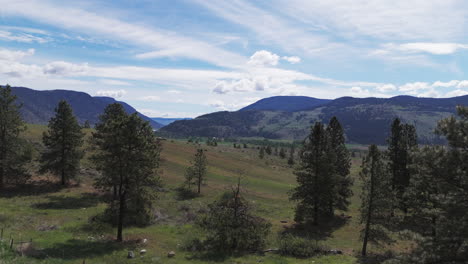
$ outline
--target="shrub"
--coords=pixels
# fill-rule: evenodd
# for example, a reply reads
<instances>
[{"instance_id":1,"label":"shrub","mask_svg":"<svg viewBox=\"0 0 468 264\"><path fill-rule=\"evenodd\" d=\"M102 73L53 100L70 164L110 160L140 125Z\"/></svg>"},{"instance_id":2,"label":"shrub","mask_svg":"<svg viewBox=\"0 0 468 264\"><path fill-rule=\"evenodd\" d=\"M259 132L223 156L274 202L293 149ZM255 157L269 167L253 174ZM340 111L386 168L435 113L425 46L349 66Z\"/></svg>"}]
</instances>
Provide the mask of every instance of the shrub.
<instances>
[{"instance_id":1,"label":"shrub","mask_svg":"<svg viewBox=\"0 0 468 264\"><path fill-rule=\"evenodd\" d=\"M279 254L284 255L298 257L310 257L318 255L326 251L326 249L319 245L314 241L300 237L295 236L291 234L287 234L279 238Z\"/></svg>"},{"instance_id":2,"label":"shrub","mask_svg":"<svg viewBox=\"0 0 468 264\"><path fill-rule=\"evenodd\" d=\"M205 236L203 243L206 249L226 253L252 251L260 250L265 244L265 239L271 228L271 224L264 219L252 214L252 210L248 202L240 195L240 182L235 189L234 187L232 192L226 192L220 199L209 205L208 212L198 219L197 224L204 232Z\"/></svg>"}]
</instances>

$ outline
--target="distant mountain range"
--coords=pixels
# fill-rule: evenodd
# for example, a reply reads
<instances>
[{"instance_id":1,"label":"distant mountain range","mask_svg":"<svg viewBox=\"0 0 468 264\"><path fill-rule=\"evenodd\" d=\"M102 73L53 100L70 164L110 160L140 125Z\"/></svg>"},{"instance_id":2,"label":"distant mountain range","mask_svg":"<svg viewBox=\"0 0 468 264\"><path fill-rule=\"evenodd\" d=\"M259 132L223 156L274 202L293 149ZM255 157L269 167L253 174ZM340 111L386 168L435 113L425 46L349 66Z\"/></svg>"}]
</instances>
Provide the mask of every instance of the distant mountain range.
<instances>
[{"instance_id":1,"label":"distant mountain range","mask_svg":"<svg viewBox=\"0 0 468 264\"><path fill-rule=\"evenodd\" d=\"M302 96L274 96L276 97L265 98L258 101L239 110L242 111L250 111L254 110L267 111L284 111L288 112L303 111L308 110L317 106L324 105L332 100L326 99L319 99L310 97Z\"/></svg>"},{"instance_id":2,"label":"distant mountain range","mask_svg":"<svg viewBox=\"0 0 468 264\"><path fill-rule=\"evenodd\" d=\"M190 120L193 118L169 118L155 117L150 118L155 121L164 126L168 125L176 121L183 120Z\"/></svg>"},{"instance_id":3,"label":"distant mountain range","mask_svg":"<svg viewBox=\"0 0 468 264\"><path fill-rule=\"evenodd\" d=\"M92 125L98 122L99 115L102 114L106 106L112 103L121 103L127 113L133 113L137 112L133 107L123 102L121 102L109 97L95 97L91 96L87 93L67 90L58 90L40 91L22 87L12 87L13 94L14 94L18 97L18 101L23 104L21 111L22 116L27 123L38 124L47 124L50 118L55 114L54 110L60 100L65 100L71 105L76 116L80 124L82 124L86 121L89 121ZM154 129L160 129L163 125L140 113L138 113L139 116L148 121Z\"/></svg>"},{"instance_id":4,"label":"distant mountain range","mask_svg":"<svg viewBox=\"0 0 468 264\"><path fill-rule=\"evenodd\" d=\"M274 139L302 140L307 135L312 124L317 121L328 122L331 117L336 116L344 127L348 143L371 144L369 143L385 144L391 122L395 117L399 117L403 122L415 124L421 144L442 142L440 138L433 133L438 121L455 113L457 105L468 105L468 96L463 96L451 98L421 98L409 96L398 96L391 98L360 98L344 97L333 100L327 100L298 96L278 96L264 99L235 112L226 111L203 115L191 120L176 121L160 130L161 135L176 137L187 137L191 136L228 138L255 137Z\"/></svg>"}]
</instances>

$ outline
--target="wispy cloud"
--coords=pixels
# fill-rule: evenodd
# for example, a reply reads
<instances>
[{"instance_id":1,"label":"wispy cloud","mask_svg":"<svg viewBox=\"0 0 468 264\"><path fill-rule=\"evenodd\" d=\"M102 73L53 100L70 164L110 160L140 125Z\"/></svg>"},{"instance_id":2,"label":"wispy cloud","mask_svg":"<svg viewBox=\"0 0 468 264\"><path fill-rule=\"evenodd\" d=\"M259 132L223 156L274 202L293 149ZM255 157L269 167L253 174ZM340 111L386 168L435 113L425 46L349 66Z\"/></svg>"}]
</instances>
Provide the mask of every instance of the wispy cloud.
<instances>
[{"instance_id":1,"label":"wispy cloud","mask_svg":"<svg viewBox=\"0 0 468 264\"><path fill-rule=\"evenodd\" d=\"M246 61L244 57L235 53L227 51L203 41L198 40L183 36L177 33L155 28L144 27L123 21L113 17L107 17L78 8L53 5L47 1L22 0L24 1L0 1L2 8L2 13L12 15L25 17L66 29L70 29L122 41L143 47L157 50L141 55L136 55L142 58L161 57L182 57L196 59L208 62L219 66L234 67Z\"/></svg>"}]
</instances>

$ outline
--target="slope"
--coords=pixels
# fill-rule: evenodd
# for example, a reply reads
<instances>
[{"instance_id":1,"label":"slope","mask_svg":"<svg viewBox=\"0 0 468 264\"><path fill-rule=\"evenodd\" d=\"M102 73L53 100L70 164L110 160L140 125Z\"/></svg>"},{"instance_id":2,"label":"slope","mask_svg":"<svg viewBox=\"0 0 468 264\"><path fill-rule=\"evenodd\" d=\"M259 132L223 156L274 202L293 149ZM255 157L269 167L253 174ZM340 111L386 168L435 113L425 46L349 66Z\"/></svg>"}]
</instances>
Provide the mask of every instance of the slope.
<instances>
[{"instance_id":1,"label":"slope","mask_svg":"<svg viewBox=\"0 0 468 264\"><path fill-rule=\"evenodd\" d=\"M72 106L74 113L81 124L88 120L91 124L95 124L98 120L99 116L107 105L116 102L122 104L127 113L133 113L137 112L133 107L123 102L116 101L115 99L108 97L92 97L88 93L66 90L56 90L40 91L22 87L12 87L13 93L18 97L18 101L23 104L21 111L22 116L26 122L34 124L47 124L48 120L54 115L54 110L60 100L66 100ZM158 129L163 126L150 118L138 113L138 115L151 124L154 129Z\"/></svg>"}]
</instances>

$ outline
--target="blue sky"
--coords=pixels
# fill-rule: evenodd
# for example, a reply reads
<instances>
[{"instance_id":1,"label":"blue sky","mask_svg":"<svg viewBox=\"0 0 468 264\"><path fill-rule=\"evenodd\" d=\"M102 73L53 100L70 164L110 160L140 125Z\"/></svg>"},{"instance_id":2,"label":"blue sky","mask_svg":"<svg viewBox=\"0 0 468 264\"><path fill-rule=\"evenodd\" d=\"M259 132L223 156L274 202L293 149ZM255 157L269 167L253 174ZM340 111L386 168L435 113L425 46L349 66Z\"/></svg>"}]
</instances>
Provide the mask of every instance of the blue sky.
<instances>
[{"instance_id":1,"label":"blue sky","mask_svg":"<svg viewBox=\"0 0 468 264\"><path fill-rule=\"evenodd\" d=\"M468 94L468 2L461 0L313 0L272 0L266 1L226 0L142 0L98 1L0 0L0 82L42 90L61 89L83 91L92 95L109 96L125 101L149 116L174 117L189 117L220 110L236 110L259 99L276 95L303 95L321 98L335 98L343 96L366 97L389 97L402 94L426 97L449 97Z\"/></svg>"}]
</instances>

